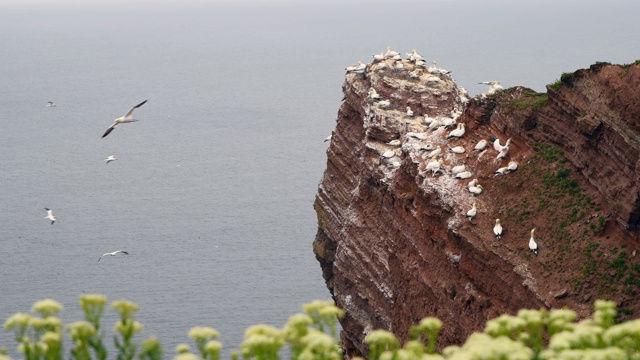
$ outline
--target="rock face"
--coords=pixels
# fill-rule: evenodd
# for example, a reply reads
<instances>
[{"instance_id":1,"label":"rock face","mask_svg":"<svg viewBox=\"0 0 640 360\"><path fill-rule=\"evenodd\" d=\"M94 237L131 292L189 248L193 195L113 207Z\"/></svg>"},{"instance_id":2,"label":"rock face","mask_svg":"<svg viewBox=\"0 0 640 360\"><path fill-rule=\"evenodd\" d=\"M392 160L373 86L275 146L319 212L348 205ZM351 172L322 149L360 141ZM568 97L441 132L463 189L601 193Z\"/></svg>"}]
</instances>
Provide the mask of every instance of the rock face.
<instances>
[{"instance_id":1,"label":"rock face","mask_svg":"<svg viewBox=\"0 0 640 360\"><path fill-rule=\"evenodd\" d=\"M503 313L516 313L519 308L550 308L569 307L582 316L590 314L595 298L615 299L625 316L638 316L640 309L640 265L636 253L640 220L639 178L640 122L640 65L595 64L592 68L565 75L542 94L519 86L470 99L444 70L422 66L409 59L395 60L390 57L348 72L343 87L345 96L327 154L329 160L314 204L318 217L318 232L313 246L327 284L338 306L347 312L341 321L343 346L348 356L368 354L363 339L371 329L388 329L406 341L409 327L428 315L440 318L444 324L438 347L461 343L472 332L482 330L486 321ZM435 121L464 123L463 136L447 138L456 127L435 126ZM466 180L456 179L449 170L463 163L472 176ZM509 151L500 159L492 143L496 137L503 146L510 137ZM530 229L536 228L537 255L529 250ZM482 194L474 195L467 188L474 177L482 188ZM492 231L496 219L500 217L504 232L499 240ZM494 172L514 161L518 169L501 175ZM469 220L465 214L476 202L478 215ZM472 151L481 139L489 140L485 150ZM461 145L465 153L449 151ZM415 115L407 116L407 106Z\"/></svg>"}]
</instances>

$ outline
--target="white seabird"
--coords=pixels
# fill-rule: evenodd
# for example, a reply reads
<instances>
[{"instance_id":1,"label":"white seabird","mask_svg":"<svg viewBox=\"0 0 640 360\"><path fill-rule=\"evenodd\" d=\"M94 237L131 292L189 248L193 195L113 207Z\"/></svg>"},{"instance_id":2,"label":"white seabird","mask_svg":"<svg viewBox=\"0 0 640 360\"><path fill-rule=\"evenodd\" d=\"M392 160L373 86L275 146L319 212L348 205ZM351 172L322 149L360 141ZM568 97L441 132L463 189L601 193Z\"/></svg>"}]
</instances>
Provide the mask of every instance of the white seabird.
<instances>
[{"instance_id":1,"label":"white seabird","mask_svg":"<svg viewBox=\"0 0 640 360\"><path fill-rule=\"evenodd\" d=\"M462 165L458 165L453 167L450 171L450 172L452 175L456 175L465 171L466 171L466 167L463 163Z\"/></svg>"},{"instance_id":2,"label":"white seabird","mask_svg":"<svg viewBox=\"0 0 640 360\"><path fill-rule=\"evenodd\" d=\"M385 57L390 58L391 58L395 57L399 55L399 53L395 51L392 51L390 47L387 47L387 52L385 53Z\"/></svg>"},{"instance_id":3,"label":"white seabird","mask_svg":"<svg viewBox=\"0 0 640 360\"><path fill-rule=\"evenodd\" d=\"M537 256L538 250L538 246L536 242L534 237L534 233L536 229L535 228L531 230L531 236L529 242L529 246L530 250L534 252Z\"/></svg>"},{"instance_id":4,"label":"white seabird","mask_svg":"<svg viewBox=\"0 0 640 360\"><path fill-rule=\"evenodd\" d=\"M46 106L49 107L56 107L56 104L54 102L50 101L49 100Z\"/></svg>"},{"instance_id":5,"label":"white seabird","mask_svg":"<svg viewBox=\"0 0 640 360\"><path fill-rule=\"evenodd\" d=\"M392 140L386 143L387 145L394 146L399 146L401 145L401 141L399 139L395 139L393 140Z\"/></svg>"},{"instance_id":6,"label":"white seabird","mask_svg":"<svg viewBox=\"0 0 640 360\"><path fill-rule=\"evenodd\" d=\"M472 177L474 175L469 171L462 171L454 176L454 178L459 179L467 179Z\"/></svg>"},{"instance_id":7,"label":"white seabird","mask_svg":"<svg viewBox=\"0 0 640 360\"><path fill-rule=\"evenodd\" d=\"M374 100L380 100L381 98L379 94L377 92L373 87L371 87L368 92L368 95L369 99Z\"/></svg>"},{"instance_id":8,"label":"white seabird","mask_svg":"<svg viewBox=\"0 0 640 360\"><path fill-rule=\"evenodd\" d=\"M444 117L440 118L440 122L446 129L455 125L457 126L456 119L449 117Z\"/></svg>"},{"instance_id":9,"label":"white seabird","mask_svg":"<svg viewBox=\"0 0 640 360\"><path fill-rule=\"evenodd\" d=\"M507 169L509 172L513 172L513 171L517 170L518 166L516 162L514 161L510 161L507 167Z\"/></svg>"},{"instance_id":10,"label":"white seabird","mask_svg":"<svg viewBox=\"0 0 640 360\"><path fill-rule=\"evenodd\" d=\"M476 202L474 202L471 209L468 212L467 210L466 217L467 217L470 222L474 216L475 217L477 213Z\"/></svg>"},{"instance_id":11,"label":"white seabird","mask_svg":"<svg viewBox=\"0 0 640 360\"><path fill-rule=\"evenodd\" d=\"M481 194L483 190L483 189L482 185L478 184L477 186L473 186L468 188L468 189L472 194L477 195Z\"/></svg>"},{"instance_id":12,"label":"white seabird","mask_svg":"<svg viewBox=\"0 0 640 360\"><path fill-rule=\"evenodd\" d=\"M500 239L503 231L503 229L500 222L500 219L496 219L495 225L494 226L493 231L497 239Z\"/></svg>"},{"instance_id":13,"label":"white seabird","mask_svg":"<svg viewBox=\"0 0 640 360\"><path fill-rule=\"evenodd\" d=\"M470 182L468 184L468 188L474 187L478 185L478 180L479 179L475 178Z\"/></svg>"},{"instance_id":14,"label":"white seabird","mask_svg":"<svg viewBox=\"0 0 640 360\"><path fill-rule=\"evenodd\" d=\"M433 150L424 157L427 158L431 158L437 156L441 154L442 150L440 146L437 147L437 148Z\"/></svg>"},{"instance_id":15,"label":"white seabird","mask_svg":"<svg viewBox=\"0 0 640 360\"><path fill-rule=\"evenodd\" d=\"M128 255L130 254L126 251L122 250L118 250L110 253L106 253L101 256L98 260L98 262L100 261L102 257L107 256L115 256L119 253L122 253L126 255Z\"/></svg>"},{"instance_id":16,"label":"white seabird","mask_svg":"<svg viewBox=\"0 0 640 360\"><path fill-rule=\"evenodd\" d=\"M413 117L414 115L414 113L408 105L406 108L406 116L409 117Z\"/></svg>"},{"instance_id":17,"label":"white seabird","mask_svg":"<svg viewBox=\"0 0 640 360\"><path fill-rule=\"evenodd\" d=\"M448 151L450 152L458 154L461 154L465 152L465 148L462 146L455 146L457 147L449 148Z\"/></svg>"},{"instance_id":18,"label":"white seabird","mask_svg":"<svg viewBox=\"0 0 640 360\"><path fill-rule=\"evenodd\" d=\"M498 169L495 172L496 176L499 175L504 175L508 172L508 168L506 167L502 167Z\"/></svg>"},{"instance_id":19,"label":"white seabird","mask_svg":"<svg viewBox=\"0 0 640 360\"><path fill-rule=\"evenodd\" d=\"M507 152L511 142L511 138L508 138L504 146L500 144L500 140L498 139L495 140L493 144L494 149L498 152L500 153L501 152L506 148L507 148Z\"/></svg>"},{"instance_id":20,"label":"white seabird","mask_svg":"<svg viewBox=\"0 0 640 360\"><path fill-rule=\"evenodd\" d=\"M489 95L495 94L498 91L503 90L503 88L498 81L485 81L478 84L481 84L490 85L490 86L487 93Z\"/></svg>"},{"instance_id":21,"label":"white seabird","mask_svg":"<svg viewBox=\"0 0 640 360\"><path fill-rule=\"evenodd\" d=\"M106 137L107 135L113 131L118 124L123 123L129 123L139 121L133 117L133 113L136 109L145 104L148 100L146 100L133 107L123 116L115 119L113 124L109 127L103 135L102 138Z\"/></svg>"},{"instance_id":22,"label":"white seabird","mask_svg":"<svg viewBox=\"0 0 640 360\"><path fill-rule=\"evenodd\" d=\"M386 108L390 107L391 104L389 100L382 100L378 102L377 101L377 105L382 108Z\"/></svg>"},{"instance_id":23,"label":"white seabird","mask_svg":"<svg viewBox=\"0 0 640 360\"><path fill-rule=\"evenodd\" d=\"M393 150L386 150L381 156L384 158L388 159L394 157L396 154L397 153Z\"/></svg>"},{"instance_id":24,"label":"white seabird","mask_svg":"<svg viewBox=\"0 0 640 360\"><path fill-rule=\"evenodd\" d=\"M456 129L452 130L447 136L446 139L454 137L459 138L463 136L465 132L465 124L463 123L459 123Z\"/></svg>"},{"instance_id":25,"label":"white seabird","mask_svg":"<svg viewBox=\"0 0 640 360\"><path fill-rule=\"evenodd\" d=\"M324 142L330 141L332 139L332 135L330 135L326 138L325 138Z\"/></svg>"},{"instance_id":26,"label":"white seabird","mask_svg":"<svg viewBox=\"0 0 640 360\"><path fill-rule=\"evenodd\" d=\"M375 62L376 61L381 61L385 59L385 57L384 52L379 53L381 54L376 54L372 55L372 56Z\"/></svg>"},{"instance_id":27,"label":"white seabird","mask_svg":"<svg viewBox=\"0 0 640 360\"><path fill-rule=\"evenodd\" d=\"M483 139L476 144L476 145L473 150L476 151L480 151L485 149L487 145L487 141Z\"/></svg>"},{"instance_id":28,"label":"white seabird","mask_svg":"<svg viewBox=\"0 0 640 360\"><path fill-rule=\"evenodd\" d=\"M117 158L113 155L108 156L105 160L107 165L110 162L117 160Z\"/></svg>"},{"instance_id":29,"label":"white seabird","mask_svg":"<svg viewBox=\"0 0 640 360\"><path fill-rule=\"evenodd\" d=\"M432 172L432 176L435 176L435 174L441 171L441 168L444 163L443 159L438 160L435 155L427 165L425 171L426 172L430 171Z\"/></svg>"},{"instance_id":30,"label":"white seabird","mask_svg":"<svg viewBox=\"0 0 640 360\"><path fill-rule=\"evenodd\" d=\"M45 207L45 209L47 212L47 216L43 217L50 220L51 220L51 226L56 220L56 219L51 209Z\"/></svg>"}]
</instances>

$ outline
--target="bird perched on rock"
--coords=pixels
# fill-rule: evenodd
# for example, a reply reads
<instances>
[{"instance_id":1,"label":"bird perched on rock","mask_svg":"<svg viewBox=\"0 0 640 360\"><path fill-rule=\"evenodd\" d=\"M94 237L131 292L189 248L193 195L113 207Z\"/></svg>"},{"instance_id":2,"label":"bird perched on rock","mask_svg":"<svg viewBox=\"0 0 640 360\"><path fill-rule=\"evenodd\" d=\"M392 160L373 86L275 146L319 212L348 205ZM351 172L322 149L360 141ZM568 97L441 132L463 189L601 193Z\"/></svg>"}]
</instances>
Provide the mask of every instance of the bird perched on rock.
<instances>
[{"instance_id":1,"label":"bird perched on rock","mask_svg":"<svg viewBox=\"0 0 640 360\"><path fill-rule=\"evenodd\" d=\"M501 167L495 171L495 175L505 175L508 171L508 167Z\"/></svg>"},{"instance_id":2,"label":"bird perched on rock","mask_svg":"<svg viewBox=\"0 0 640 360\"><path fill-rule=\"evenodd\" d=\"M476 202L474 202L471 209L466 213L466 216L470 222L472 219L472 218L476 216L477 212Z\"/></svg>"},{"instance_id":3,"label":"bird perched on rock","mask_svg":"<svg viewBox=\"0 0 640 360\"><path fill-rule=\"evenodd\" d=\"M503 231L503 229L500 222L500 218L496 219L493 231L497 239L500 239Z\"/></svg>"},{"instance_id":4,"label":"bird perched on rock","mask_svg":"<svg viewBox=\"0 0 640 360\"><path fill-rule=\"evenodd\" d=\"M454 178L459 179L467 179L472 177L474 175L469 171L463 171L459 173L457 173L454 177Z\"/></svg>"},{"instance_id":5,"label":"bird perched on rock","mask_svg":"<svg viewBox=\"0 0 640 360\"><path fill-rule=\"evenodd\" d=\"M432 176L435 176L436 173L441 171L441 168L444 163L443 159L438 160L434 155L431 160L427 165L425 171L430 171L432 172Z\"/></svg>"},{"instance_id":6,"label":"bird perched on rock","mask_svg":"<svg viewBox=\"0 0 640 360\"><path fill-rule=\"evenodd\" d=\"M485 149L487 145L487 141L483 139L476 144L476 145L473 150L476 151L480 151Z\"/></svg>"},{"instance_id":7,"label":"bird perched on rock","mask_svg":"<svg viewBox=\"0 0 640 360\"><path fill-rule=\"evenodd\" d=\"M393 140L392 140L386 143L387 145L394 146L399 146L401 145L401 141L399 139L395 139Z\"/></svg>"},{"instance_id":8,"label":"bird perched on rock","mask_svg":"<svg viewBox=\"0 0 640 360\"><path fill-rule=\"evenodd\" d=\"M461 154L465 152L465 148L462 146L455 146L457 147L449 148L448 151L450 152L458 154Z\"/></svg>"},{"instance_id":9,"label":"bird perched on rock","mask_svg":"<svg viewBox=\"0 0 640 360\"><path fill-rule=\"evenodd\" d=\"M452 175L456 175L462 172L466 171L466 167L463 163L462 165L458 165L453 167L450 171L450 172Z\"/></svg>"},{"instance_id":10,"label":"bird perched on rock","mask_svg":"<svg viewBox=\"0 0 640 360\"><path fill-rule=\"evenodd\" d=\"M368 94L368 98L372 100L380 100L381 98L380 96L374 88L373 87L369 89Z\"/></svg>"},{"instance_id":11,"label":"bird perched on rock","mask_svg":"<svg viewBox=\"0 0 640 360\"><path fill-rule=\"evenodd\" d=\"M382 100L378 102L377 101L377 105L382 108L389 108L391 104L389 100Z\"/></svg>"},{"instance_id":12,"label":"bird perched on rock","mask_svg":"<svg viewBox=\"0 0 640 360\"><path fill-rule=\"evenodd\" d=\"M537 256L538 250L538 246L536 242L534 237L534 233L536 229L535 228L531 230L531 236L529 242L529 249L535 253Z\"/></svg>"},{"instance_id":13,"label":"bird perched on rock","mask_svg":"<svg viewBox=\"0 0 640 360\"><path fill-rule=\"evenodd\" d=\"M497 138L496 138L493 143L494 148L497 152L501 152L506 148L507 148L507 152L511 142L511 138L507 139L507 140L504 146L500 144L500 140Z\"/></svg>"},{"instance_id":14,"label":"bird perched on rock","mask_svg":"<svg viewBox=\"0 0 640 360\"><path fill-rule=\"evenodd\" d=\"M510 172L516 171L518 167L518 164L514 161L510 161L507 167L507 170Z\"/></svg>"},{"instance_id":15,"label":"bird perched on rock","mask_svg":"<svg viewBox=\"0 0 640 360\"><path fill-rule=\"evenodd\" d=\"M406 108L406 116L409 117L413 117L414 115L414 113L408 105Z\"/></svg>"},{"instance_id":16,"label":"bird perched on rock","mask_svg":"<svg viewBox=\"0 0 640 360\"><path fill-rule=\"evenodd\" d=\"M446 138L448 139L454 137L458 138L462 137L465 133L465 124L463 123L459 123L456 129L452 130L447 136Z\"/></svg>"},{"instance_id":17,"label":"bird perched on rock","mask_svg":"<svg viewBox=\"0 0 640 360\"><path fill-rule=\"evenodd\" d=\"M472 194L477 195L481 194L483 190L483 189L482 185L478 184L477 186L469 187L468 189Z\"/></svg>"}]
</instances>

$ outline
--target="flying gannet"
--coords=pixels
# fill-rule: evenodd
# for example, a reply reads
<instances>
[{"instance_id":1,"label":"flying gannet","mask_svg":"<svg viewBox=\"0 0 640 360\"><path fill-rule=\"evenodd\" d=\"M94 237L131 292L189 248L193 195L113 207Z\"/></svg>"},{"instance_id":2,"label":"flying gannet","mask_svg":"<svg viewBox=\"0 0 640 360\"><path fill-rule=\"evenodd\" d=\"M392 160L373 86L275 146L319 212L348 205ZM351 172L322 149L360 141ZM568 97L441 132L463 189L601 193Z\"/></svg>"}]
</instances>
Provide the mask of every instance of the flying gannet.
<instances>
[{"instance_id":1,"label":"flying gannet","mask_svg":"<svg viewBox=\"0 0 640 360\"><path fill-rule=\"evenodd\" d=\"M496 219L495 225L494 226L493 231L497 239L500 239L503 231L503 229L500 222L500 219Z\"/></svg>"},{"instance_id":2,"label":"flying gannet","mask_svg":"<svg viewBox=\"0 0 640 360\"><path fill-rule=\"evenodd\" d=\"M113 155L108 156L105 160L107 165L110 162L117 160L117 158Z\"/></svg>"},{"instance_id":3,"label":"flying gannet","mask_svg":"<svg viewBox=\"0 0 640 360\"><path fill-rule=\"evenodd\" d=\"M113 124L109 127L103 135L102 138L103 138L110 134L115 128L118 124L123 123L129 123L139 121L133 117L133 113L136 109L145 104L148 100L146 100L133 107L123 116L115 119Z\"/></svg>"},{"instance_id":4,"label":"flying gannet","mask_svg":"<svg viewBox=\"0 0 640 360\"><path fill-rule=\"evenodd\" d=\"M326 138L325 138L324 142L330 141L332 139L332 135L330 135Z\"/></svg>"},{"instance_id":5,"label":"flying gannet","mask_svg":"<svg viewBox=\"0 0 640 360\"><path fill-rule=\"evenodd\" d=\"M43 217L50 220L51 220L51 225L53 225L56 220L55 216L53 214L52 210L48 208L45 207L45 209L47 212L47 216Z\"/></svg>"},{"instance_id":6,"label":"flying gannet","mask_svg":"<svg viewBox=\"0 0 640 360\"><path fill-rule=\"evenodd\" d=\"M535 253L537 256L538 250L538 246L536 242L534 237L534 233L536 229L535 228L531 230L531 236L529 242L529 249Z\"/></svg>"},{"instance_id":7,"label":"flying gannet","mask_svg":"<svg viewBox=\"0 0 640 360\"><path fill-rule=\"evenodd\" d=\"M49 107L56 107L56 104L54 102L50 101L49 100L46 106Z\"/></svg>"},{"instance_id":8,"label":"flying gannet","mask_svg":"<svg viewBox=\"0 0 640 360\"><path fill-rule=\"evenodd\" d=\"M98 260L98 262L100 261L102 257L107 256L115 256L119 253L122 253L126 255L128 255L130 254L126 251L122 250L118 250L110 253L106 253L101 256Z\"/></svg>"}]
</instances>

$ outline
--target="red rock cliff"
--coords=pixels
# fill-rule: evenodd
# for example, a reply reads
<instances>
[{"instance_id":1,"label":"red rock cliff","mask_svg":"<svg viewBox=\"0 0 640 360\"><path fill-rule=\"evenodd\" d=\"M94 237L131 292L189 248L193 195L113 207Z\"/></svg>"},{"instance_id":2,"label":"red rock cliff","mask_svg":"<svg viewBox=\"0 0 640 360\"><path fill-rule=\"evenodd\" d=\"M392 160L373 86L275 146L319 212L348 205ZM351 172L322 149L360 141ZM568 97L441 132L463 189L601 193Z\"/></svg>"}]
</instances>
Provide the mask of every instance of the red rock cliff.
<instances>
[{"instance_id":1,"label":"red rock cliff","mask_svg":"<svg viewBox=\"0 0 640 360\"><path fill-rule=\"evenodd\" d=\"M636 255L640 217L639 181L640 119L640 64L620 66L600 64L565 75L542 94L519 86L468 100L464 91L445 72L416 65L413 61L387 59L347 73L343 88L345 99L338 112L337 123L327 154L327 166L314 204L318 217L318 232L313 246L328 286L338 306L346 310L341 337L347 355L367 355L364 337L373 328L387 329L406 340L409 327L428 315L440 318L444 324L438 347L462 343L471 332L481 330L488 319L523 308L549 308L570 307L583 316L590 314L595 298L615 299L623 316L640 316L640 260ZM479 141L497 138L502 146L511 137L509 152L500 159L490 140L485 150L472 150ZM452 121L465 124L464 136L446 138L455 127L434 126L434 121ZM453 178L452 168L463 163L473 176L464 180ZM475 177L484 190L478 195L471 194L467 185ZM529 249L530 230L536 228L537 255ZM518 169L498 176L495 171L513 161ZM494 236L493 227L498 217L504 229L501 238ZM475 201L478 214L470 220L465 215ZM427 167L436 165L441 158L441 170L434 174ZM439 147L442 152L434 158L430 153ZM463 146L464 154L450 151ZM408 117L407 106L415 113ZM370 93L373 87L380 99Z\"/></svg>"}]
</instances>

